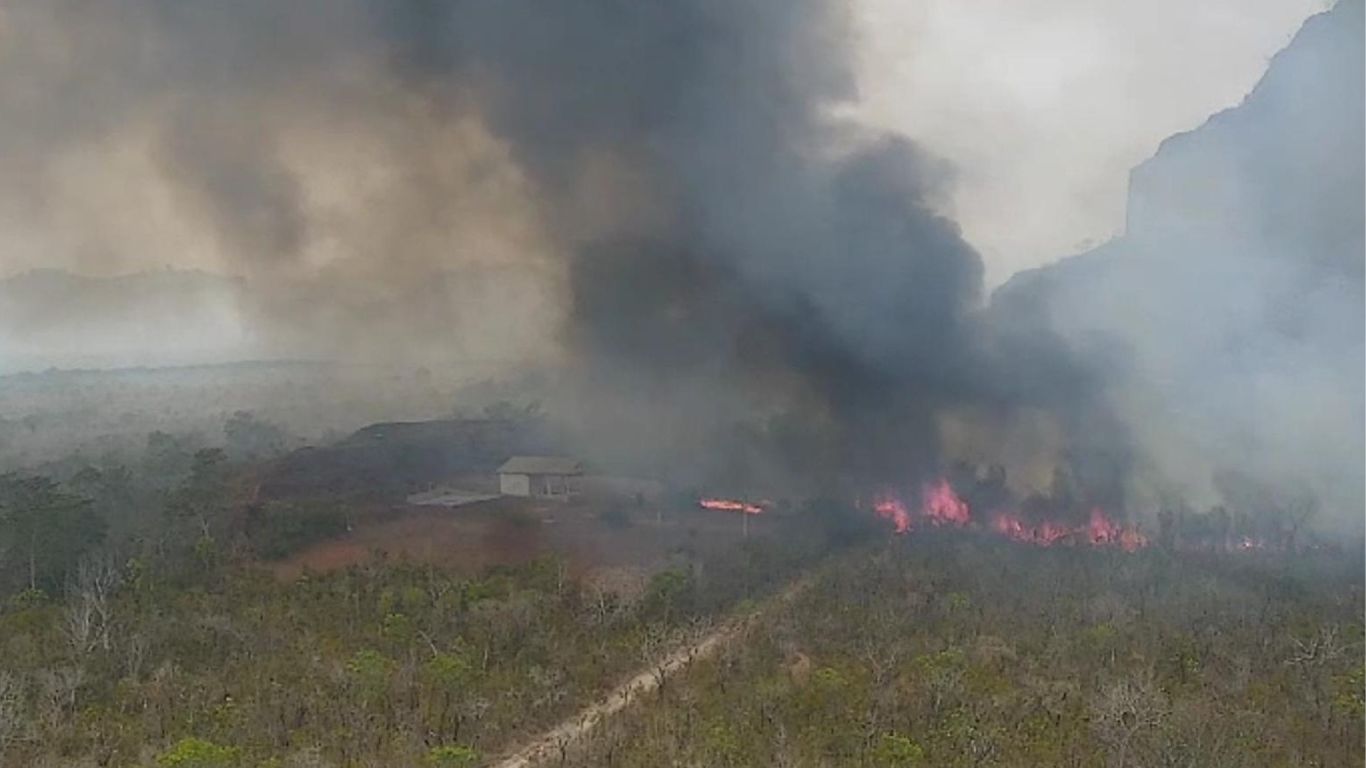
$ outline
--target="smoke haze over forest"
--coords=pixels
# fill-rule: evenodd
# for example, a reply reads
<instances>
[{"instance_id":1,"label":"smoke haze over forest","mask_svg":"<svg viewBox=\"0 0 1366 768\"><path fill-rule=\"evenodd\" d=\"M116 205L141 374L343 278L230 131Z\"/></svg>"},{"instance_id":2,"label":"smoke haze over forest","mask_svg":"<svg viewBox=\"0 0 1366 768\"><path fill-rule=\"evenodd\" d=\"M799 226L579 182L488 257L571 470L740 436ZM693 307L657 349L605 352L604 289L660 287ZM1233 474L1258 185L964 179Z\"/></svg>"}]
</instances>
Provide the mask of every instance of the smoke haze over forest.
<instances>
[{"instance_id":1,"label":"smoke haze over forest","mask_svg":"<svg viewBox=\"0 0 1366 768\"><path fill-rule=\"evenodd\" d=\"M123 4L9 2L0 8L0 223L15 264L52 252L72 271L106 276L157 264L204 267L229 278L160 273L146 295L196 296L163 312L196 320L170 334L160 322L100 336L101 324L140 301L83 299L108 287L57 274L24 275L0 315L10 357L38 359L53 328L86 328L109 364L164 342L184 362L225 347L240 356L369 360L407 366L497 360L563 374L542 396L605 455L694 463L699 475L799 476L814 486L914 481L955 459L1008 464L1024 491L1044 490L1063 465L1096 502L1142 512L1173 492L1204 506L1220 499L1215 476L1255 472L1277 487L1311 486L1334 522L1361 524L1361 2L1350 0L1314 19L1243 106L1170 143L1134 175L1127 235L1092 254L1010 283L994 303L985 293L983 260L950 217L956 170L907 137L847 118L858 97L858 21L844 4L820 0L758 5L698 0L663 5L630 3L223 2L144 2Z\"/></svg>"}]
</instances>

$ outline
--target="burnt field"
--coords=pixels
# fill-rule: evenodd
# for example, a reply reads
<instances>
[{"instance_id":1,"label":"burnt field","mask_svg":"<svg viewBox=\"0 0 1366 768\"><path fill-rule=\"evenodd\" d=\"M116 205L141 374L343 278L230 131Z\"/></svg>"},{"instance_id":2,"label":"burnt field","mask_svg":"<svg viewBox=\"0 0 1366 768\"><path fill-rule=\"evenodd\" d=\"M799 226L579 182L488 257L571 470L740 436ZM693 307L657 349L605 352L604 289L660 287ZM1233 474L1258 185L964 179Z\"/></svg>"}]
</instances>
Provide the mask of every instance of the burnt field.
<instances>
[{"instance_id":1,"label":"burnt field","mask_svg":"<svg viewBox=\"0 0 1366 768\"><path fill-rule=\"evenodd\" d=\"M762 540L777 535L781 520L685 507L666 510L622 500L557 503L505 498L452 509L406 506L370 514L350 532L312 544L268 565L274 573L288 579L308 571L323 572L378 561L402 561L446 568L463 574L477 574L495 565L520 565L546 556L562 559L576 576L608 569L626 569L648 573L702 554L719 552L747 539Z\"/></svg>"},{"instance_id":2,"label":"burnt field","mask_svg":"<svg viewBox=\"0 0 1366 768\"><path fill-rule=\"evenodd\" d=\"M567 500L499 496L496 469L509 455L546 453L560 446L554 436L533 422L505 419L452 419L433 421L372 424L329 446L299 450L243 470L238 476L237 533L247 550L281 576L291 577L307 571L326 571L381 560L415 562L474 575L493 565L518 565L545 556L561 557L577 574L604 568L628 568L647 573L704 552L713 553L744 539L769 537L779 526L774 514L747 514L733 510L703 508L696 493L669 487L662 482L594 474L582 479L588 490ZM440 495L444 488L479 500L454 506L418 503L423 493Z\"/></svg>"}]
</instances>

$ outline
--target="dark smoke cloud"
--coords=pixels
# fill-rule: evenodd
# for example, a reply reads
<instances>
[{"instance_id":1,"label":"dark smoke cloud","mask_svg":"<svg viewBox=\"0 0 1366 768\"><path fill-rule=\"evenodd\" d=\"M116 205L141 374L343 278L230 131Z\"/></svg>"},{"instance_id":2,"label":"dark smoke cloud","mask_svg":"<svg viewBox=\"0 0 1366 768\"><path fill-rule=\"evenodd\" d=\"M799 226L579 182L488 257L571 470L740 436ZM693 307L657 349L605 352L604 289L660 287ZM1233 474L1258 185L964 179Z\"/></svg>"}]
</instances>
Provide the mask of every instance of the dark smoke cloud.
<instances>
[{"instance_id":1,"label":"dark smoke cloud","mask_svg":"<svg viewBox=\"0 0 1366 768\"><path fill-rule=\"evenodd\" d=\"M704 387L711 409L759 381L765 386L756 397L829 425L819 439L839 446L840 459L823 468L905 478L930 466L935 459L933 409L961 394L971 345L967 317L978 298L982 264L953 224L931 210L946 174L906 141L860 134L828 118L831 108L854 96L847 61L848 19L831 2L764 5L701 2L663 5L619 4L528 9L503 3L492 15L455 12L414 22L428 32L415 50L399 45L400 57L417 82L439 89L453 73L475 71L473 97L539 183L557 231L570 233L571 341L597 377L611 376L611 390L636 392L648 424ZM573 221L586 160L606 155L629 170L631 192L648 200L641 215L589 232ZM444 24L459 43L432 55L432 32ZM693 423L700 411L686 407L679 417Z\"/></svg>"},{"instance_id":2,"label":"dark smoke cloud","mask_svg":"<svg viewBox=\"0 0 1366 768\"><path fill-rule=\"evenodd\" d=\"M1083 365L1047 331L994 327L980 315L982 262L940 210L953 174L908 141L851 126L835 116L854 96L849 9L835 0L632 2L352 0L123 0L108 3L14 0L0 7L0 217L26 235L0 246L0 268L49 263L101 273L161 263L207 267L246 278L234 300L266 352L324 357L364 356L416 362L502 356L567 364L570 375L548 395L601 455L702 482L721 477L758 484L802 478L801 488L915 481L944 462L944 414L969 409L974 423L1010 423L1022 407L1075 435L1072 463L1108 502L1131 460L1123 426L1108 418L1094 392L1103 366Z\"/></svg>"},{"instance_id":3,"label":"dark smoke cloud","mask_svg":"<svg viewBox=\"0 0 1366 768\"><path fill-rule=\"evenodd\" d=\"M528 286L502 294L559 308L557 339L581 373L576 412L654 413L668 451L696 450L724 425L800 412L842 456L835 467L903 477L935 462L933 411L984 386L971 314L980 299L981 263L952 222L935 213L950 174L910 143L843 125L831 113L854 96L848 9L828 0L763 3L513 2L144 0L106 4L17 2L6 6L2 24L9 51L0 87L0 109L20 108L25 118L0 132L0 162L42 190L53 158L127 134L146 151L154 182L168 186L196 247L213 251L223 270L244 275L257 289L246 310L274 345L334 354L368 348L424 354L451 345L468 293L444 289L443 274L461 284L481 261L461 252L464 238L493 226L480 215L492 209L509 218L502 270L526 270ZM139 258L116 250L152 246L135 238L99 248L77 247L79 267ZM367 178L344 171L358 162L390 178L371 198L346 186ZM44 208L12 183L3 191L11 210ZM527 320L483 304L496 319L479 327L522 328ZM482 208L467 199L488 187L509 192ZM618 423L610 432L635 448L634 430ZM174 242L154 248L178 264ZM441 157L464 151L465 159L442 166ZM336 151L338 137L361 137ZM335 196L347 205L319 207Z\"/></svg>"}]
</instances>

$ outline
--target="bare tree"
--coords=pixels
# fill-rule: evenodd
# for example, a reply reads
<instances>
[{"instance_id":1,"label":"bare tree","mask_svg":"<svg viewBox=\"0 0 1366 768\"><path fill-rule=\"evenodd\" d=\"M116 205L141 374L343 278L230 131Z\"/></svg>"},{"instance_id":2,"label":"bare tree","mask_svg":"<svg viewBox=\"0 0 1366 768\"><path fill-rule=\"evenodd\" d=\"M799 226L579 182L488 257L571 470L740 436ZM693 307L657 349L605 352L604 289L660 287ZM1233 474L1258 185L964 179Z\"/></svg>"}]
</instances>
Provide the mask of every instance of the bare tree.
<instances>
[{"instance_id":1,"label":"bare tree","mask_svg":"<svg viewBox=\"0 0 1366 768\"><path fill-rule=\"evenodd\" d=\"M24 715L22 681L16 676L8 672L0 671L0 763L2 763L7 749L16 742L24 738L28 726Z\"/></svg>"},{"instance_id":2,"label":"bare tree","mask_svg":"<svg viewBox=\"0 0 1366 768\"><path fill-rule=\"evenodd\" d=\"M63 608L63 632L75 658L82 659L96 648L96 629L97 619L91 603L77 594Z\"/></svg>"},{"instance_id":3,"label":"bare tree","mask_svg":"<svg viewBox=\"0 0 1366 768\"><path fill-rule=\"evenodd\" d=\"M1107 747L1113 768L1124 768L1128 765L1138 739L1150 731L1155 731L1164 721L1167 710L1167 701L1149 676L1119 680L1106 687L1092 706L1092 724L1098 736Z\"/></svg>"},{"instance_id":4,"label":"bare tree","mask_svg":"<svg viewBox=\"0 0 1366 768\"><path fill-rule=\"evenodd\" d=\"M1333 715L1333 695L1330 670L1333 664L1342 658L1347 652L1346 646L1339 637L1339 628L1335 625L1324 625L1314 635L1306 640L1293 637L1290 653L1285 663L1295 669L1308 687L1315 713L1322 725L1326 728Z\"/></svg>"},{"instance_id":5,"label":"bare tree","mask_svg":"<svg viewBox=\"0 0 1366 768\"><path fill-rule=\"evenodd\" d=\"M588 602L591 612L592 623L596 626L605 625L616 609L616 602L614 593L595 584L589 587L587 591Z\"/></svg>"},{"instance_id":6,"label":"bare tree","mask_svg":"<svg viewBox=\"0 0 1366 768\"><path fill-rule=\"evenodd\" d=\"M695 616L690 618L678 633L678 640L686 647L686 657L684 661L684 666L689 667L695 662L699 653L703 650L702 644L713 631L714 622L709 616Z\"/></svg>"},{"instance_id":7,"label":"bare tree","mask_svg":"<svg viewBox=\"0 0 1366 768\"><path fill-rule=\"evenodd\" d=\"M126 674L135 681L139 678L141 669L148 653L150 642L147 636L140 632L134 632L127 635L122 644L122 649Z\"/></svg>"},{"instance_id":8,"label":"bare tree","mask_svg":"<svg viewBox=\"0 0 1366 768\"><path fill-rule=\"evenodd\" d=\"M669 671L668 658L668 650L673 643L673 634L665 625L653 623L645 626L638 651L640 660L648 666L655 681L655 686L662 694Z\"/></svg>"},{"instance_id":9,"label":"bare tree","mask_svg":"<svg viewBox=\"0 0 1366 768\"><path fill-rule=\"evenodd\" d=\"M73 581L68 586L69 599L65 608L63 629L76 658L81 658L98 648L107 651L111 648L112 614L112 597L120 582L119 571L108 558L86 559L80 563Z\"/></svg>"},{"instance_id":10,"label":"bare tree","mask_svg":"<svg viewBox=\"0 0 1366 768\"><path fill-rule=\"evenodd\" d=\"M1338 636L1338 627L1334 625L1321 626L1315 635L1307 640L1292 639L1292 649L1286 663L1293 666L1304 667L1319 667L1342 657L1345 652L1344 646Z\"/></svg>"},{"instance_id":11,"label":"bare tree","mask_svg":"<svg viewBox=\"0 0 1366 768\"><path fill-rule=\"evenodd\" d=\"M55 730L69 713L75 709L78 691L86 679L82 668L66 666L37 672L39 687L39 716L46 730Z\"/></svg>"}]
</instances>

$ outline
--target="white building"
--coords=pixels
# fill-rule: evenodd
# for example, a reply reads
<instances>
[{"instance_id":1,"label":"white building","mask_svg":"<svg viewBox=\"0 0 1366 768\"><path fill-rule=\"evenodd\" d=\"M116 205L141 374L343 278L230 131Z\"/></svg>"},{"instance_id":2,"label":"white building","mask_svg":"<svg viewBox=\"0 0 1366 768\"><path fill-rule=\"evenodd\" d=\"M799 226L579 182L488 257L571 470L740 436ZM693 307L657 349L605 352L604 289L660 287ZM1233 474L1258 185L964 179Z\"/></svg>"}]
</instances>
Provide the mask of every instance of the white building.
<instances>
[{"instance_id":1,"label":"white building","mask_svg":"<svg viewBox=\"0 0 1366 768\"><path fill-rule=\"evenodd\" d=\"M582 465L578 461L563 457L514 456L497 469L500 491L503 495L529 497L567 499L579 492L579 478L583 475Z\"/></svg>"}]
</instances>

